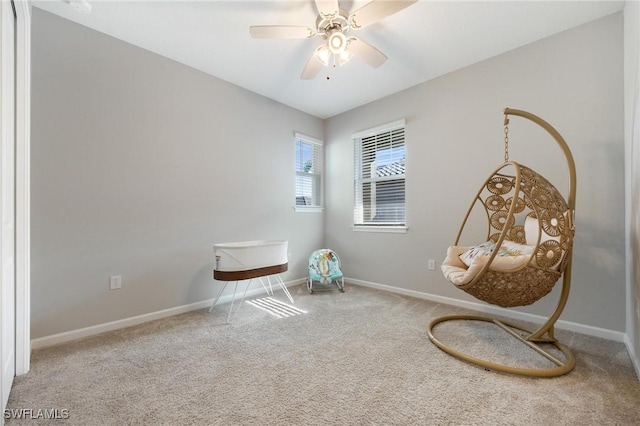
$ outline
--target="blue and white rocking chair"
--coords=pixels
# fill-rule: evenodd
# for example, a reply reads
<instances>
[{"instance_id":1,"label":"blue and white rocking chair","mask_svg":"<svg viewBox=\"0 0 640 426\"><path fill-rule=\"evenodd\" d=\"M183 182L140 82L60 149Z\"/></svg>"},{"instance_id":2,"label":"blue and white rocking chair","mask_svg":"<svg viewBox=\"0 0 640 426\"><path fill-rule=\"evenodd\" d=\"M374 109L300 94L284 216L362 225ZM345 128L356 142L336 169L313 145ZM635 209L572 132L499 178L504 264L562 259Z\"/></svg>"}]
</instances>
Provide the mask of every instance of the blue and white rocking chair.
<instances>
[{"instance_id":1,"label":"blue and white rocking chair","mask_svg":"<svg viewBox=\"0 0 640 426\"><path fill-rule=\"evenodd\" d=\"M340 291L344 293L344 279L343 274L340 269L340 260L337 254L333 251L329 249L321 249L313 252L309 258L309 276L307 280L307 287L309 292L313 294L313 283L316 281L324 285L335 283Z\"/></svg>"}]
</instances>

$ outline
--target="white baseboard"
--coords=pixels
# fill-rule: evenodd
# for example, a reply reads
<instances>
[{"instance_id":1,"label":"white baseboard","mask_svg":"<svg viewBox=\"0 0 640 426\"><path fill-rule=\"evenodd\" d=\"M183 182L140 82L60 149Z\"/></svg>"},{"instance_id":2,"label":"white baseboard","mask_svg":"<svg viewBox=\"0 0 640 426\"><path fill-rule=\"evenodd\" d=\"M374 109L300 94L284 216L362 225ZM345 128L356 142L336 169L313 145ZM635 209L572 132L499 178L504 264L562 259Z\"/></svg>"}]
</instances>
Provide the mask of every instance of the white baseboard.
<instances>
[{"instance_id":1,"label":"white baseboard","mask_svg":"<svg viewBox=\"0 0 640 426\"><path fill-rule=\"evenodd\" d=\"M214 301L210 299L194 303L92 326L70 331L42 337L31 340L31 348L36 349L67 342L73 340L123 328L179 314L209 307ZM344 277L347 283L381 290L450 305L457 306L489 314L499 315L513 319L542 324L547 319L541 316L502 308L475 302L471 302L377 283ZM606 339L618 342L624 342L637 372L640 378L640 362L629 342L625 333L567 321L559 320L556 324L557 328ZM252 297L264 293L262 286L247 291L247 297ZM284 283L288 288L305 282L305 277ZM230 302L233 296L229 294L221 297L218 304ZM235 299L239 299L241 295L237 294Z\"/></svg>"},{"instance_id":2,"label":"white baseboard","mask_svg":"<svg viewBox=\"0 0 640 426\"><path fill-rule=\"evenodd\" d=\"M482 303L472 302L411 290L355 279L345 278L345 282L413 297L432 301L444 304L456 306L490 314L498 315L517 320L525 321L539 324L543 324L548 318L542 316L526 313L516 311ZM555 323L557 328L614 341L619 342L625 342L626 334L621 332L591 326L567 321L560 320Z\"/></svg>"},{"instance_id":3,"label":"white baseboard","mask_svg":"<svg viewBox=\"0 0 640 426\"><path fill-rule=\"evenodd\" d=\"M71 341L81 338L90 336L131 326L191 311L210 307L214 300L213 298L207 300L132 317L56 334L34 339L31 340L31 349L37 349ZM246 296L251 297L266 293L262 287L258 287L247 291ZM234 295L230 294L219 297L218 304L223 304L231 301ZM304 283L305 278L285 282L286 287L290 287ZM236 294L236 300L241 298L243 294ZM278 290L277 286L274 290Z\"/></svg>"},{"instance_id":4,"label":"white baseboard","mask_svg":"<svg viewBox=\"0 0 640 426\"><path fill-rule=\"evenodd\" d=\"M629 356L635 369L636 374L640 382L640 357L638 353L637 354L632 343L628 336L629 335L625 335L625 342Z\"/></svg>"}]
</instances>

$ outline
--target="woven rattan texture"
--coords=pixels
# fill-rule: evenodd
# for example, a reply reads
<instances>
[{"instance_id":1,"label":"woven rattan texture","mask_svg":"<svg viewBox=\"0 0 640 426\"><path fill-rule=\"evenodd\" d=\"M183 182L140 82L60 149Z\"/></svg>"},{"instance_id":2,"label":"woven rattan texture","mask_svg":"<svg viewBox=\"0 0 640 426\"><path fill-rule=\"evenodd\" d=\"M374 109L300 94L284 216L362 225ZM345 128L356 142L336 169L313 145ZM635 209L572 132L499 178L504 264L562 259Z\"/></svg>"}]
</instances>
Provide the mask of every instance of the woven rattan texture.
<instances>
[{"instance_id":1,"label":"woven rattan texture","mask_svg":"<svg viewBox=\"0 0 640 426\"><path fill-rule=\"evenodd\" d=\"M564 271L572 244L574 233L572 214L565 199L551 183L535 171L516 162L507 162L486 180L472 209L479 204L485 209L488 221L488 239L495 241L506 240L522 244L526 244L525 225L527 217L537 219L538 234L533 236L537 241L534 253L528 264L515 271L494 271L488 268L474 280L460 288L477 298L486 302L504 307L522 306L531 304L549 293Z\"/></svg>"},{"instance_id":2,"label":"woven rattan texture","mask_svg":"<svg viewBox=\"0 0 640 426\"><path fill-rule=\"evenodd\" d=\"M530 305L546 295L552 290L556 282L560 278L560 273L552 270L542 269L530 265L516 272L506 272L489 270L484 273L481 280L479 280L473 285L465 289L466 292L481 300L503 307L510 307Z\"/></svg>"}]
</instances>

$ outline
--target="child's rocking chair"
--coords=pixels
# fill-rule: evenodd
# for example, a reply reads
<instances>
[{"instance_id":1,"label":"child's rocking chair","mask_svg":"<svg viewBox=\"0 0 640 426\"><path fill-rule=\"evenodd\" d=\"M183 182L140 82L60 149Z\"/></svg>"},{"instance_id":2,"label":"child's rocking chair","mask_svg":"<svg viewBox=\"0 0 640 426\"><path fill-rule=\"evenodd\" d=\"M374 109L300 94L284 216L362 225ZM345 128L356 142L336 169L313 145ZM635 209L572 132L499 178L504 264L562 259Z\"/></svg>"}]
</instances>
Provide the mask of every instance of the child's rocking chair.
<instances>
[{"instance_id":1,"label":"child's rocking chair","mask_svg":"<svg viewBox=\"0 0 640 426\"><path fill-rule=\"evenodd\" d=\"M340 260L337 254L333 251L329 249L321 249L313 252L309 258L309 276L307 280L307 287L309 292L313 294L313 282L316 281L324 285L335 283L340 291L344 293L344 281L343 274L340 269Z\"/></svg>"}]
</instances>

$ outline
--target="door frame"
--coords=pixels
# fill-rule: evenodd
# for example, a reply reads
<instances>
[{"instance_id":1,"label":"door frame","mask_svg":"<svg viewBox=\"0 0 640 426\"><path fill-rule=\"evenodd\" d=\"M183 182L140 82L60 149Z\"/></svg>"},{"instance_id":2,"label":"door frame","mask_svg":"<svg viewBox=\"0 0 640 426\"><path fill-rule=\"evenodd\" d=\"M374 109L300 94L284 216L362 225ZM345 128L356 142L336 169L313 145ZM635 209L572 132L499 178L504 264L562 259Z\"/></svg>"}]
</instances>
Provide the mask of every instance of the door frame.
<instances>
[{"instance_id":1,"label":"door frame","mask_svg":"<svg viewBox=\"0 0 640 426\"><path fill-rule=\"evenodd\" d=\"M1 276L2 286L0 298L0 321L2 322L0 343L1 361L0 373L1 377L1 383L2 409L6 406L15 376L15 352L16 348L15 337L16 333L15 318L16 305L15 298L16 285L15 256L15 208L16 204L15 191L15 157L16 137L15 130L16 88L15 65L16 40L15 39L16 19L13 2L0 2L0 64L1 68L0 109L2 116L0 126L0 172L2 181L0 187L2 225L0 231L0 254Z\"/></svg>"},{"instance_id":2,"label":"door frame","mask_svg":"<svg viewBox=\"0 0 640 426\"><path fill-rule=\"evenodd\" d=\"M16 197L15 215L16 237L15 241L16 277L16 337L15 341L16 369L16 375L26 374L30 368L31 343L30 324L30 99L31 67L31 6L28 0L13 0L16 13L16 56L15 60L16 70L16 124L15 128L16 136L16 163L15 167Z\"/></svg>"}]
</instances>

